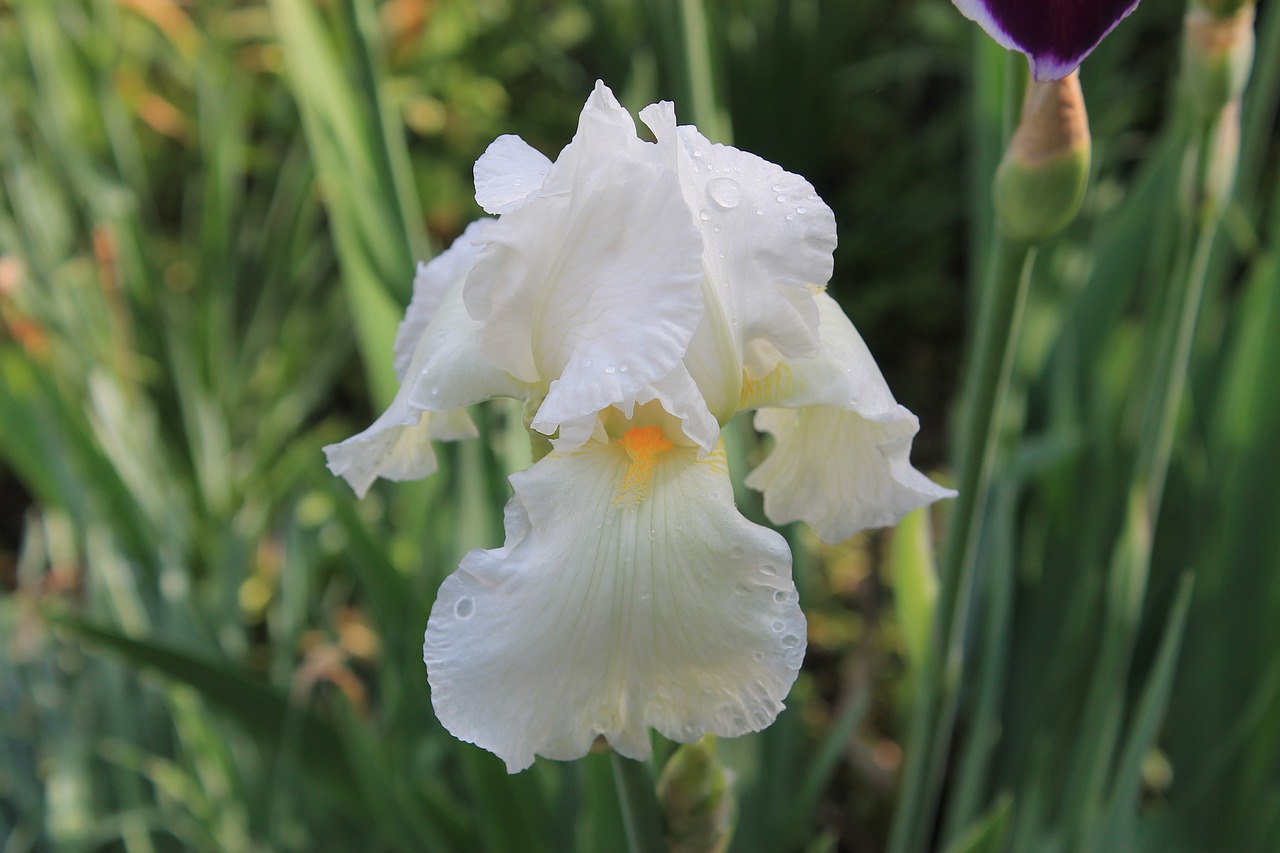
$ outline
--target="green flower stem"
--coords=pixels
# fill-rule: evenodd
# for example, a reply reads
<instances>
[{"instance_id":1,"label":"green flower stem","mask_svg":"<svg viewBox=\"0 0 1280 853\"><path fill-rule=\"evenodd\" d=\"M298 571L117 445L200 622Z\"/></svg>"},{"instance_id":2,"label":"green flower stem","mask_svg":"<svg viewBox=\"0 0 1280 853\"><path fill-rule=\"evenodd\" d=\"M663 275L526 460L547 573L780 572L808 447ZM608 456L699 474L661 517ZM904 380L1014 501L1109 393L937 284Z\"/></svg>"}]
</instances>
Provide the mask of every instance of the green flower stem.
<instances>
[{"instance_id":1,"label":"green flower stem","mask_svg":"<svg viewBox=\"0 0 1280 853\"><path fill-rule=\"evenodd\" d=\"M1171 458L1179 413L1183 405L1190 357L1219 222L1218 215L1193 208L1187 212L1193 223L1195 246L1190 258L1177 266L1180 274L1162 319L1157 352L1125 507L1124 525L1110 560L1101 642L1081 724L1083 748L1071 775L1067 813L1081 814L1106 796L1104 788L1119 732L1120 719L1114 713L1116 695L1123 695L1145 597L1156 528ZM1204 131L1192 144L1201 158L1207 156L1212 135Z\"/></svg>"},{"instance_id":2,"label":"green flower stem","mask_svg":"<svg viewBox=\"0 0 1280 853\"><path fill-rule=\"evenodd\" d=\"M666 847L663 835L662 820L652 776L646 763L625 758L613 752L611 756L614 777L623 816L624 826L630 853L665 853Z\"/></svg>"},{"instance_id":3,"label":"green flower stem","mask_svg":"<svg viewBox=\"0 0 1280 853\"><path fill-rule=\"evenodd\" d=\"M958 451L958 496L953 506L943 560L935 634L925 661L920 693L913 704L908 737L907 763L889 847L895 853L924 849L928 843L958 701L958 689L963 661L963 643L974 576L978 536L989 491L998 440L1035 254L1034 247L995 237L989 273L983 289L975 347L969 361L961 397L963 408Z\"/></svg>"}]
</instances>

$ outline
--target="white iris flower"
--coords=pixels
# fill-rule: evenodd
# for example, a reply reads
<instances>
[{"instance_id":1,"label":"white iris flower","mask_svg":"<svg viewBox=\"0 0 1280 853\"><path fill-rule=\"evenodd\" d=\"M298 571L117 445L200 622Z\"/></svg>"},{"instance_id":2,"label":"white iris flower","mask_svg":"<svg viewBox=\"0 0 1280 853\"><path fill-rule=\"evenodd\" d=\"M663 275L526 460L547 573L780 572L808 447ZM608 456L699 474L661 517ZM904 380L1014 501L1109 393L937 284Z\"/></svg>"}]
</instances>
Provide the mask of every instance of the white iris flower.
<instances>
[{"instance_id":1,"label":"white iris flower","mask_svg":"<svg viewBox=\"0 0 1280 853\"><path fill-rule=\"evenodd\" d=\"M427 476L437 467L430 442L474 435L465 407L499 395L524 399L531 429L552 439L553 450L512 480L503 548L471 552L441 587L428 624L423 650L436 714L453 735L498 754L512 773L528 767L535 757L581 758L600 734L628 758L647 757L649 728L686 743L708 732L729 737L764 728L778 715L803 660L807 630L791 577L789 548L780 534L747 521L735 508L719 430L738 410L757 409L756 426L773 434L777 446L746 483L764 492L766 513L777 523L804 519L827 541L839 541L864 528L893 524L906 512L951 494L912 468L907 458L918 420L894 400L863 341L823 286L831 275L836 233L833 214L805 180L753 155L709 142L692 127L677 127L671 103L654 104L639 114L657 142L642 141L631 117L599 83L581 113L577 135L553 163L515 136L500 136L475 165L476 199L488 213L433 262L419 267L411 303L394 345L401 392L367 431L326 449L331 469L363 494L377 477L397 480Z\"/></svg>"}]
</instances>

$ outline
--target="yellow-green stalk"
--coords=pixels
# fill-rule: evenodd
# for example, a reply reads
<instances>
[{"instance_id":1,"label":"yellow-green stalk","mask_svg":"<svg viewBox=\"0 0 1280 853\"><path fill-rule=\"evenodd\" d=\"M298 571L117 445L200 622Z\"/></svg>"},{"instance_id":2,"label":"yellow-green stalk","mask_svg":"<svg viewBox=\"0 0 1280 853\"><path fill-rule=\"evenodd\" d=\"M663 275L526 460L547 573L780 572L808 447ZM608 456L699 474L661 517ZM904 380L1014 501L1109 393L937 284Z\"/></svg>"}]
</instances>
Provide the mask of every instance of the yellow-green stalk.
<instances>
[{"instance_id":1,"label":"yellow-green stalk","mask_svg":"<svg viewBox=\"0 0 1280 853\"><path fill-rule=\"evenodd\" d=\"M735 821L735 810L732 792L732 774L721 765L716 754L714 735L706 735L697 741L680 747L667 762L657 786L658 799L665 817L669 853L723 853L728 847Z\"/></svg>"},{"instance_id":2,"label":"yellow-green stalk","mask_svg":"<svg viewBox=\"0 0 1280 853\"><path fill-rule=\"evenodd\" d=\"M997 220L1002 231L1013 241L1035 244L1055 235L1075 218L1087 186L1090 165L1091 145L1087 114L1077 71L1059 80L1046 83L1029 82L1019 122L996 174L993 191Z\"/></svg>"}]
</instances>

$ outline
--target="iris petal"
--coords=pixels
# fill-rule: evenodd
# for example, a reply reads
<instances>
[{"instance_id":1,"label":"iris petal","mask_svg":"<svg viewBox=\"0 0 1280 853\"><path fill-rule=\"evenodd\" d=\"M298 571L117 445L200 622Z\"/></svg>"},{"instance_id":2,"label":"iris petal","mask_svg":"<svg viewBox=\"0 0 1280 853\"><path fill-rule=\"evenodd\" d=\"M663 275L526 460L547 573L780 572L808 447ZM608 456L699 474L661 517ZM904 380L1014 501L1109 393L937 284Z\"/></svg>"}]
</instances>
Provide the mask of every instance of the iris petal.
<instances>
[{"instance_id":1,"label":"iris petal","mask_svg":"<svg viewBox=\"0 0 1280 853\"><path fill-rule=\"evenodd\" d=\"M632 119L601 86L583 110L578 133L548 172L539 196L510 211L483 233L487 244L468 280L464 296L470 315L480 322L479 337L484 352L494 364L521 380L545 388L545 397L531 425L548 436L564 425L616 405L627 412L642 389L666 376L679 362L702 315L702 245L663 147L639 140Z\"/></svg>"},{"instance_id":2,"label":"iris petal","mask_svg":"<svg viewBox=\"0 0 1280 853\"><path fill-rule=\"evenodd\" d=\"M735 510L722 447L700 460L694 448L651 442L652 459L617 440L591 443L568 453L554 452L511 480L515 494L506 512L507 543L501 549L471 552L441 588L426 631L424 652L436 715L452 734L496 753L513 773L530 765L536 754L555 759L581 758L601 734L623 755L641 759L649 753L648 726L675 740L689 743L706 732L731 737L764 728L776 717L800 667L805 645L805 623L790 576L790 551L780 534L750 523Z\"/></svg>"},{"instance_id":3,"label":"iris petal","mask_svg":"<svg viewBox=\"0 0 1280 853\"><path fill-rule=\"evenodd\" d=\"M909 511L955 493L934 484L910 465L908 453L919 423L913 414L896 402L864 342L836 302L824 292L814 295L820 315L820 353L812 359L780 360L772 372L743 386L742 408L762 408L756 417L756 428L773 433L776 446L763 463L747 477L746 484L764 493L766 515L776 524L802 520L810 524L825 542L838 542L863 529L893 525Z\"/></svg>"},{"instance_id":4,"label":"iris petal","mask_svg":"<svg viewBox=\"0 0 1280 853\"><path fill-rule=\"evenodd\" d=\"M497 138L477 161L474 167L475 195L477 203L489 214L502 214L518 208L540 190L551 163L546 157L515 135L502 135Z\"/></svg>"},{"instance_id":5,"label":"iris petal","mask_svg":"<svg viewBox=\"0 0 1280 853\"><path fill-rule=\"evenodd\" d=\"M978 23L1002 46L1025 53L1030 61L1034 78L1041 82L1059 79L1074 70L1111 30L1136 9L1139 0L987 0L952 0L966 17Z\"/></svg>"},{"instance_id":6,"label":"iris petal","mask_svg":"<svg viewBox=\"0 0 1280 853\"><path fill-rule=\"evenodd\" d=\"M491 220L473 222L450 248L425 265L420 265L415 279L413 299L398 330L395 345L397 374L402 383L389 408L366 430L340 443L324 447L330 471L345 478L361 498L376 479L409 480L430 476L438 467L430 440L456 440L477 435L464 407L497 396L525 397L527 388L490 364L479 351L475 321L468 316L462 298L464 282L481 249L474 241Z\"/></svg>"},{"instance_id":7,"label":"iris petal","mask_svg":"<svg viewBox=\"0 0 1280 853\"><path fill-rule=\"evenodd\" d=\"M639 114L661 143L669 141L683 196L704 245L702 261L707 278L704 294L708 315L693 337L684 361L717 417L724 421L734 412L743 364L752 341L767 341L776 352L798 358L816 353L818 316L808 287L825 284L831 276L836 234L834 215L806 180L752 154L725 145L713 144L691 126L676 127L673 107L665 102L648 107Z\"/></svg>"}]
</instances>

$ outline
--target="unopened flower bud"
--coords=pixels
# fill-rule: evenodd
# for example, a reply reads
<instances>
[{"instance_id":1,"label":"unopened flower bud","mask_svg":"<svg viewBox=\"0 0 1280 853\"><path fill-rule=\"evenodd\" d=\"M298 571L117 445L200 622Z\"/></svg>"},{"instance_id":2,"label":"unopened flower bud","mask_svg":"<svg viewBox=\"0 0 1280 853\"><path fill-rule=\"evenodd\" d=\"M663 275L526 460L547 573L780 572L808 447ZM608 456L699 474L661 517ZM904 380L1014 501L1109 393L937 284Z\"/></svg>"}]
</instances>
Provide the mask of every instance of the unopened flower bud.
<instances>
[{"instance_id":1,"label":"unopened flower bud","mask_svg":"<svg viewBox=\"0 0 1280 853\"><path fill-rule=\"evenodd\" d=\"M1251 6L1255 5L1256 0L1192 0L1192 5L1203 9L1219 18L1225 18L1234 15L1245 6Z\"/></svg>"},{"instance_id":2,"label":"unopened flower bud","mask_svg":"<svg viewBox=\"0 0 1280 853\"><path fill-rule=\"evenodd\" d=\"M1208 3L1198 0L1193 2L1184 22L1184 73L1191 100L1199 116L1210 119L1228 103L1241 97L1249 77L1253 61L1255 44L1254 26L1255 8L1253 2L1240 5L1231 14L1222 15L1210 8Z\"/></svg>"},{"instance_id":3,"label":"unopened flower bud","mask_svg":"<svg viewBox=\"0 0 1280 853\"><path fill-rule=\"evenodd\" d=\"M1189 204L1193 214L1206 219L1219 216L1233 192L1240 150L1240 100L1232 100L1222 108L1212 126L1201 160L1199 147L1193 146L1189 149L1184 166L1184 202Z\"/></svg>"},{"instance_id":4,"label":"unopened flower bud","mask_svg":"<svg viewBox=\"0 0 1280 853\"><path fill-rule=\"evenodd\" d=\"M735 820L735 811L732 793L732 773L721 765L716 754L714 736L706 735L697 741L681 746L668 760L657 786L658 797L666 819L668 848L671 853L722 853L729 845Z\"/></svg>"},{"instance_id":5,"label":"unopened flower bud","mask_svg":"<svg viewBox=\"0 0 1280 853\"><path fill-rule=\"evenodd\" d=\"M1069 224L1078 211L1088 180L1091 144L1086 110L1077 72L1058 80L1046 83L1030 82L1024 100L1020 121L995 176L994 201L1000 228L1012 239L1028 242L1039 242L1053 235Z\"/></svg>"}]
</instances>

